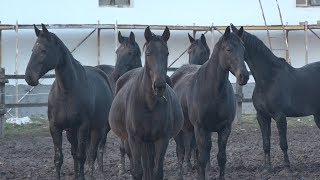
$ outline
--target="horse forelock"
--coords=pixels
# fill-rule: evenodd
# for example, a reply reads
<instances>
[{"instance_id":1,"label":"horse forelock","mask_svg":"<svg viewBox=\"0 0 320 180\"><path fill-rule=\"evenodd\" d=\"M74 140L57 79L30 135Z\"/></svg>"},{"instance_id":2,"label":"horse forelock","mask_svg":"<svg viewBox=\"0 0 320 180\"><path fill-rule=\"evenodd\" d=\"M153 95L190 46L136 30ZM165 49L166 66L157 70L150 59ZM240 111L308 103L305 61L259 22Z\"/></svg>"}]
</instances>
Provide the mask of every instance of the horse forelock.
<instances>
[{"instance_id":1,"label":"horse forelock","mask_svg":"<svg viewBox=\"0 0 320 180\"><path fill-rule=\"evenodd\" d=\"M153 41L161 41L166 47L167 48L168 48L167 44L162 38L162 36L156 35L153 33L152 32L152 37L150 41L149 42L145 42L143 46L143 51L145 51L149 43Z\"/></svg>"}]
</instances>

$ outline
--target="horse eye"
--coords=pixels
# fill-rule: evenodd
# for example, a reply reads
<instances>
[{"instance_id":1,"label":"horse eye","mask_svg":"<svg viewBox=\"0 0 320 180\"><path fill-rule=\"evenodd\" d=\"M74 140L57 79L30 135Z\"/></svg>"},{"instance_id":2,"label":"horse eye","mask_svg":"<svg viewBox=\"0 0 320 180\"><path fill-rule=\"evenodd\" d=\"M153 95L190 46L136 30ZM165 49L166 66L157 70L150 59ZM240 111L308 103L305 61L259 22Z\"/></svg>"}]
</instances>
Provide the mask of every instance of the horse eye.
<instances>
[{"instance_id":1,"label":"horse eye","mask_svg":"<svg viewBox=\"0 0 320 180\"><path fill-rule=\"evenodd\" d=\"M231 50L231 48L227 48L226 51L230 52Z\"/></svg>"},{"instance_id":2,"label":"horse eye","mask_svg":"<svg viewBox=\"0 0 320 180\"><path fill-rule=\"evenodd\" d=\"M46 53L46 50L41 50L41 53L44 54Z\"/></svg>"}]
</instances>

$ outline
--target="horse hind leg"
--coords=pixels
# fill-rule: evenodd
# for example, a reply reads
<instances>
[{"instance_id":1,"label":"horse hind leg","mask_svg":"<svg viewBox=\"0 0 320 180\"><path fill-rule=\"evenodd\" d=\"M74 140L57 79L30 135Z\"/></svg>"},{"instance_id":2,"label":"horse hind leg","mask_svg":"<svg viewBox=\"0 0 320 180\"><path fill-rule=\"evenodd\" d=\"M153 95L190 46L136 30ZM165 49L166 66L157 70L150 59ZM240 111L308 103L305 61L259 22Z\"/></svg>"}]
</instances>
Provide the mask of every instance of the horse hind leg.
<instances>
[{"instance_id":1,"label":"horse hind leg","mask_svg":"<svg viewBox=\"0 0 320 180\"><path fill-rule=\"evenodd\" d=\"M194 133L191 131L184 131L184 137L183 137L185 152L185 157L184 155L185 160L184 160L186 163L186 170L187 172L191 172L192 171L191 158L191 153L194 148L193 144L191 143L196 143L192 141L195 140Z\"/></svg>"},{"instance_id":2,"label":"horse hind leg","mask_svg":"<svg viewBox=\"0 0 320 180\"><path fill-rule=\"evenodd\" d=\"M111 129L107 128L104 135L102 135L102 137L98 147L97 158L98 169L102 174L103 172L103 156L105 152L105 148L107 139L107 136L110 130Z\"/></svg>"},{"instance_id":3,"label":"horse hind leg","mask_svg":"<svg viewBox=\"0 0 320 180\"><path fill-rule=\"evenodd\" d=\"M126 153L125 140L121 140L120 146L119 151L120 149L120 156L119 171L119 175L120 175L124 174L126 170L125 169L125 155Z\"/></svg>"},{"instance_id":4,"label":"horse hind leg","mask_svg":"<svg viewBox=\"0 0 320 180\"><path fill-rule=\"evenodd\" d=\"M105 131L102 127L102 129L94 129L91 131L90 138L90 144L88 153L88 157L89 173L90 177L93 178L94 167L94 163L97 156L97 150L102 138L102 136L105 136Z\"/></svg>"},{"instance_id":5,"label":"horse hind leg","mask_svg":"<svg viewBox=\"0 0 320 180\"><path fill-rule=\"evenodd\" d=\"M259 124L262 135L263 142L264 156L264 171L269 172L271 171L270 151L270 145L271 127L271 117L265 115L261 112L258 111L257 114L257 120Z\"/></svg>"}]
</instances>

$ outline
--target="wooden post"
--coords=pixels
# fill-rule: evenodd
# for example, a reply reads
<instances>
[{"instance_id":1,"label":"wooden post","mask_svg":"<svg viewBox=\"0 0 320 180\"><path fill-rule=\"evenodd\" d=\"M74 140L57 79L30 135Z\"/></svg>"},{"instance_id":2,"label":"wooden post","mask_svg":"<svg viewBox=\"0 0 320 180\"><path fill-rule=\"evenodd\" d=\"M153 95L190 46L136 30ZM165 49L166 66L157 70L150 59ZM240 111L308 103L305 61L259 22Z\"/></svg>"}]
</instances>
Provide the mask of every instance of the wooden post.
<instances>
[{"instance_id":1,"label":"wooden post","mask_svg":"<svg viewBox=\"0 0 320 180\"><path fill-rule=\"evenodd\" d=\"M289 64L291 64L291 61L289 51L289 30L287 30L285 31L285 35L287 42L286 55L286 59Z\"/></svg>"},{"instance_id":2,"label":"wooden post","mask_svg":"<svg viewBox=\"0 0 320 180\"><path fill-rule=\"evenodd\" d=\"M308 64L308 32L307 34L308 30L308 23L306 20L304 24L305 39L305 64Z\"/></svg>"},{"instance_id":3,"label":"wooden post","mask_svg":"<svg viewBox=\"0 0 320 180\"><path fill-rule=\"evenodd\" d=\"M211 40L212 44L211 48L213 48L215 44L214 31L214 27L212 22L211 33L211 38L212 36Z\"/></svg>"},{"instance_id":4,"label":"wooden post","mask_svg":"<svg viewBox=\"0 0 320 180\"><path fill-rule=\"evenodd\" d=\"M196 34L196 30L193 30L193 38L195 39ZM195 26L195 23L193 23L193 26Z\"/></svg>"},{"instance_id":5,"label":"wooden post","mask_svg":"<svg viewBox=\"0 0 320 180\"><path fill-rule=\"evenodd\" d=\"M115 53L118 47L118 29L117 20L115 24L115 30L114 28L115 32L115 52L114 50L115 59L117 59L117 57L116 53Z\"/></svg>"},{"instance_id":6,"label":"wooden post","mask_svg":"<svg viewBox=\"0 0 320 180\"><path fill-rule=\"evenodd\" d=\"M101 29L99 27L97 30L97 47L98 45L97 50L97 65L100 65L100 33ZM100 24L99 20L98 23L99 24Z\"/></svg>"},{"instance_id":7,"label":"wooden post","mask_svg":"<svg viewBox=\"0 0 320 180\"><path fill-rule=\"evenodd\" d=\"M235 121L240 124L240 127L242 127L242 108L243 92L243 86L240 86L237 81L236 84L236 95L235 93L236 97L236 112Z\"/></svg>"},{"instance_id":8,"label":"wooden post","mask_svg":"<svg viewBox=\"0 0 320 180\"><path fill-rule=\"evenodd\" d=\"M4 115L6 114L5 101L5 83L8 83L8 81L5 77L5 70L4 68L0 68L0 138L3 138L5 133L5 119Z\"/></svg>"},{"instance_id":9,"label":"wooden post","mask_svg":"<svg viewBox=\"0 0 320 180\"><path fill-rule=\"evenodd\" d=\"M18 29L19 29L18 25L18 21L17 20L15 28L16 34L16 47L15 64L15 75L18 75L18 64L19 66L18 62L19 48L19 33ZM19 87L18 85L19 81L17 78L15 81L16 96L15 100L16 98L16 103L19 103ZM19 117L19 108L15 108L16 119L17 118Z\"/></svg>"},{"instance_id":10,"label":"wooden post","mask_svg":"<svg viewBox=\"0 0 320 180\"><path fill-rule=\"evenodd\" d=\"M2 67L2 31L0 28L0 67ZM1 25L1 20L0 23Z\"/></svg>"}]
</instances>

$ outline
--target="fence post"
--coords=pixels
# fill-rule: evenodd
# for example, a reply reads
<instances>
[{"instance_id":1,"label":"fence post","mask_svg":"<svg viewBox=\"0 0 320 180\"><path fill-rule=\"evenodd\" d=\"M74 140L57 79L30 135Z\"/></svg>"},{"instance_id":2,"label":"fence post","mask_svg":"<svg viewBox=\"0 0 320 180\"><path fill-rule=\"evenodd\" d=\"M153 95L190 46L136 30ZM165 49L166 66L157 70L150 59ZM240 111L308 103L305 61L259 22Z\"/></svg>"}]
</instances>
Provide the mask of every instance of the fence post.
<instances>
[{"instance_id":1,"label":"fence post","mask_svg":"<svg viewBox=\"0 0 320 180\"><path fill-rule=\"evenodd\" d=\"M240 124L240 127L242 127L242 108L243 92L243 87L238 84L238 82L236 82L236 95L235 93L236 99L236 114L235 118L236 122Z\"/></svg>"},{"instance_id":2,"label":"fence post","mask_svg":"<svg viewBox=\"0 0 320 180\"><path fill-rule=\"evenodd\" d=\"M4 115L6 114L5 101L5 83L8 83L8 81L5 77L5 70L4 68L0 68L0 138L3 138L5 133L4 131L5 123L5 119Z\"/></svg>"}]
</instances>

